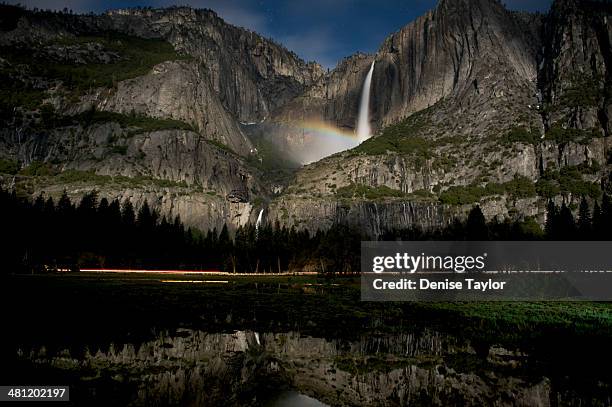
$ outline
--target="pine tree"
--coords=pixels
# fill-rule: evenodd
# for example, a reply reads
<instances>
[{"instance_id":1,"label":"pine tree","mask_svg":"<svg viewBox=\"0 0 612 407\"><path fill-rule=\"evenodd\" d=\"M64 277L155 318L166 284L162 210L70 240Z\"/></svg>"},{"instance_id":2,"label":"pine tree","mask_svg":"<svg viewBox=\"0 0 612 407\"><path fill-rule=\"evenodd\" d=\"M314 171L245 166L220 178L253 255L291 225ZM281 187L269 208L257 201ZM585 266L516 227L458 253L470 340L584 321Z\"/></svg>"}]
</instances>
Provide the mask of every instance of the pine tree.
<instances>
[{"instance_id":1,"label":"pine tree","mask_svg":"<svg viewBox=\"0 0 612 407\"><path fill-rule=\"evenodd\" d=\"M45 216L49 217L53 217L55 214L55 208L54 201L52 197L50 197L46 200L44 210Z\"/></svg>"},{"instance_id":2,"label":"pine tree","mask_svg":"<svg viewBox=\"0 0 612 407\"><path fill-rule=\"evenodd\" d=\"M575 238L576 226L572 213L568 206L564 203L563 203L559 212L558 219L559 219L558 223L559 233L559 239L564 240L571 240Z\"/></svg>"},{"instance_id":3,"label":"pine tree","mask_svg":"<svg viewBox=\"0 0 612 407\"><path fill-rule=\"evenodd\" d=\"M596 200L594 206L592 218L592 228L593 238L599 240L603 238L604 233L603 228L603 224L601 208Z\"/></svg>"},{"instance_id":4,"label":"pine tree","mask_svg":"<svg viewBox=\"0 0 612 407\"><path fill-rule=\"evenodd\" d=\"M73 210L74 209L69 197L68 196L66 190L64 190L58 202L57 209L60 215L65 216L66 216L70 215Z\"/></svg>"},{"instance_id":5,"label":"pine tree","mask_svg":"<svg viewBox=\"0 0 612 407\"><path fill-rule=\"evenodd\" d=\"M79 216L84 217L90 220L94 217L97 207L98 202L97 201L97 191L93 190L91 192L87 193L83 196L77 209Z\"/></svg>"},{"instance_id":6,"label":"pine tree","mask_svg":"<svg viewBox=\"0 0 612 407\"><path fill-rule=\"evenodd\" d=\"M476 205L469 213L466 225L466 238L469 240L488 240L488 230L485 218L483 214L479 205Z\"/></svg>"},{"instance_id":7,"label":"pine tree","mask_svg":"<svg viewBox=\"0 0 612 407\"><path fill-rule=\"evenodd\" d=\"M602 199L601 212L601 229L603 233L602 238L607 240L612 238L612 199L608 194L604 194Z\"/></svg>"},{"instance_id":8,"label":"pine tree","mask_svg":"<svg viewBox=\"0 0 612 407\"><path fill-rule=\"evenodd\" d=\"M121 222L121 207L120 203L118 199L114 199L109 205L108 210L109 221L112 226L114 233L118 232L118 228Z\"/></svg>"},{"instance_id":9,"label":"pine tree","mask_svg":"<svg viewBox=\"0 0 612 407\"><path fill-rule=\"evenodd\" d=\"M135 222L135 216L134 209L132 204L129 200L125 200L122 207L121 217L122 223L124 227L131 228L134 226Z\"/></svg>"},{"instance_id":10,"label":"pine tree","mask_svg":"<svg viewBox=\"0 0 612 407\"><path fill-rule=\"evenodd\" d=\"M62 255L66 257L69 257L75 249L74 241L77 239L75 231L75 209L65 189L58 202L56 210L57 214L57 227L56 231L59 243L61 241Z\"/></svg>"},{"instance_id":11,"label":"pine tree","mask_svg":"<svg viewBox=\"0 0 612 407\"><path fill-rule=\"evenodd\" d=\"M43 196L42 193L38 195L34 202L33 208L34 206L35 211L41 214L44 210L45 205L45 201Z\"/></svg>"},{"instance_id":12,"label":"pine tree","mask_svg":"<svg viewBox=\"0 0 612 407\"><path fill-rule=\"evenodd\" d=\"M585 197L583 196L580 203L578 217L578 227L579 237L584 240L590 239L591 233L591 215L588 203Z\"/></svg>"},{"instance_id":13,"label":"pine tree","mask_svg":"<svg viewBox=\"0 0 612 407\"><path fill-rule=\"evenodd\" d=\"M545 232L547 240L556 240L558 237L558 229L557 225L558 219L558 209L553 200L549 200L547 206L547 210L545 226Z\"/></svg>"},{"instance_id":14,"label":"pine tree","mask_svg":"<svg viewBox=\"0 0 612 407\"><path fill-rule=\"evenodd\" d=\"M99 203L97 209L99 214L104 216L102 217L105 217L108 213L109 204L107 198L102 198Z\"/></svg>"},{"instance_id":15,"label":"pine tree","mask_svg":"<svg viewBox=\"0 0 612 407\"><path fill-rule=\"evenodd\" d=\"M226 257L229 252L231 244L228 227L227 228L227 224L224 224L218 238L218 248L220 257L223 259Z\"/></svg>"},{"instance_id":16,"label":"pine tree","mask_svg":"<svg viewBox=\"0 0 612 407\"><path fill-rule=\"evenodd\" d=\"M146 199L138 211L138 215L136 220L136 224L144 233L152 231L154 226L154 217L152 213Z\"/></svg>"}]
</instances>

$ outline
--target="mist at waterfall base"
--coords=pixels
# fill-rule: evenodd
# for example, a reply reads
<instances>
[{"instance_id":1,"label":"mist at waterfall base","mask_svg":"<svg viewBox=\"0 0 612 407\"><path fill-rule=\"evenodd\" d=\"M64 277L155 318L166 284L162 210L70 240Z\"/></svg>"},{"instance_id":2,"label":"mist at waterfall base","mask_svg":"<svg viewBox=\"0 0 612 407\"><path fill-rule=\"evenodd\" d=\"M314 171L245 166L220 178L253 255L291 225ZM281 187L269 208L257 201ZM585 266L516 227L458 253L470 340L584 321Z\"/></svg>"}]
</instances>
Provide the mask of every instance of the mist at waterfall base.
<instances>
[{"instance_id":1,"label":"mist at waterfall base","mask_svg":"<svg viewBox=\"0 0 612 407\"><path fill-rule=\"evenodd\" d=\"M295 128L295 132L300 136L293 138L298 140L291 145L291 153L295 161L305 165L318 161L323 158L355 147L360 143L358 139L352 131L340 129L327 123L321 122L311 121L299 124Z\"/></svg>"},{"instance_id":2,"label":"mist at waterfall base","mask_svg":"<svg viewBox=\"0 0 612 407\"><path fill-rule=\"evenodd\" d=\"M352 129L342 129L330 123L314 120L308 121L284 127L284 131L292 135L293 142L289 150L294 161L305 165L319 160L323 158L355 147L371 137L370 116L370 105L371 85L375 62L373 61L363 83L356 127L356 131Z\"/></svg>"}]
</instances>

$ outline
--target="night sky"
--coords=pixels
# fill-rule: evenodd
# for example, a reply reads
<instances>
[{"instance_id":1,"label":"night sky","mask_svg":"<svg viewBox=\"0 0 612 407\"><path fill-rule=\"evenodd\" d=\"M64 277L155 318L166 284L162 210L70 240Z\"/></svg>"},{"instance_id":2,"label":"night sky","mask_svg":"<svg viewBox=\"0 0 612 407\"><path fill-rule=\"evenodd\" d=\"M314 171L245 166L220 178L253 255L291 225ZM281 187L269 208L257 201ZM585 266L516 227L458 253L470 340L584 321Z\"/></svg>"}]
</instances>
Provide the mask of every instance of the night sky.
<instances>
[{"instance_id":1,"label":"night sky","mask_svg":"<svg viewBox=\"0 0 612 407\"><path fill-rule=\"evenodd\" d=\"M173 5L188 5L198 8L209 8L214 10L228 22L251 29L283 44L306 60L314 60L326 67L334 67L339 60L358 51L367 52L376 52L383 39L436 5L436 0L254 0L144 0L136 1L114 0L9 0L8 3L20 3L30 8L59 9L66 7L80 13L92 11L99 12L114 8L142 6L162 7ZM505 3L510 9L545 12L549 7L552 0L506 0Z\"/></svg>"}]
</instances>

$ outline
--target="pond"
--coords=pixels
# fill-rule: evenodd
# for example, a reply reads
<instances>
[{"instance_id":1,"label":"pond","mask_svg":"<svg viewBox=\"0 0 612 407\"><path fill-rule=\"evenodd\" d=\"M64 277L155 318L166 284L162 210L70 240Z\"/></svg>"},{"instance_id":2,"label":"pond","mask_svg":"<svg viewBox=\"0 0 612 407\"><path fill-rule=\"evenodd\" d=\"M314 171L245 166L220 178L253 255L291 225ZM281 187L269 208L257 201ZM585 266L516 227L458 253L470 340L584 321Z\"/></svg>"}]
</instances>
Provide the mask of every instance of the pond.
<instances>
[{"instance_id":1,"label":"pond","mask_svg":"<svg viewBox=\"0 0 612 407\"><path fill-rule=\"evenodd\" d=\"M129 405L133 406L202 405L254 406L267 405L456 405L581 405L608 406L612 404L612 381L603 361L610 355L607 319L612 315L606 304L443 304L435 305L360 303L358 290L347 283L329 284L284 279L281 283L243 281L215 284L168 284L152 277L102 278L85 274L76 276L18 278L2 282L4 309L11 311L12 330L6 332L1 382L69 385L71 399L78 405Z\"/></svg>"},{"instance_id":2,"label":"pond","mask_svg":"<svg viewBox=\"0 0 612 407\"><path fill-rule=\"evenodd\" d=\"M329 407L329 406L313 398L295 391L284 391L275 398L269 401L264 405L267 407Z\"/></svg>"}]
</instances>

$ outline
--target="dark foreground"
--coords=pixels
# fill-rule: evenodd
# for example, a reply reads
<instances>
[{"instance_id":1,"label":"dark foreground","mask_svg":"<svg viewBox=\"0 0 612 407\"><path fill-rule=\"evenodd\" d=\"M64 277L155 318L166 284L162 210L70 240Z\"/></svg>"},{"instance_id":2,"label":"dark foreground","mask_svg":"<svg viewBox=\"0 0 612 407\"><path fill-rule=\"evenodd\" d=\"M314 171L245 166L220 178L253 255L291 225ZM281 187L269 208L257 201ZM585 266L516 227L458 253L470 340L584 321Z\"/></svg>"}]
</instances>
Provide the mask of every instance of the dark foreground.
<instances>
[{"instance_id":1,"label":"dark foreground","mask_svg":"<svg viewBox=\"0 0 612 407\"><path fill-rule=\"evenodd\" d=\"M612 374L607 363L612 359L612 303L500 303L388 304L360 302L357 279L319 280L314 277L264 277L117 275L77 273L64 275L14 276L1 280L4 331L0 384L70 384L72 405L268 405L310 403L306 395L329 405L612 405ZM212 280L228 282L204 283L187 280Z\"/></svg>"}]
</instances>

